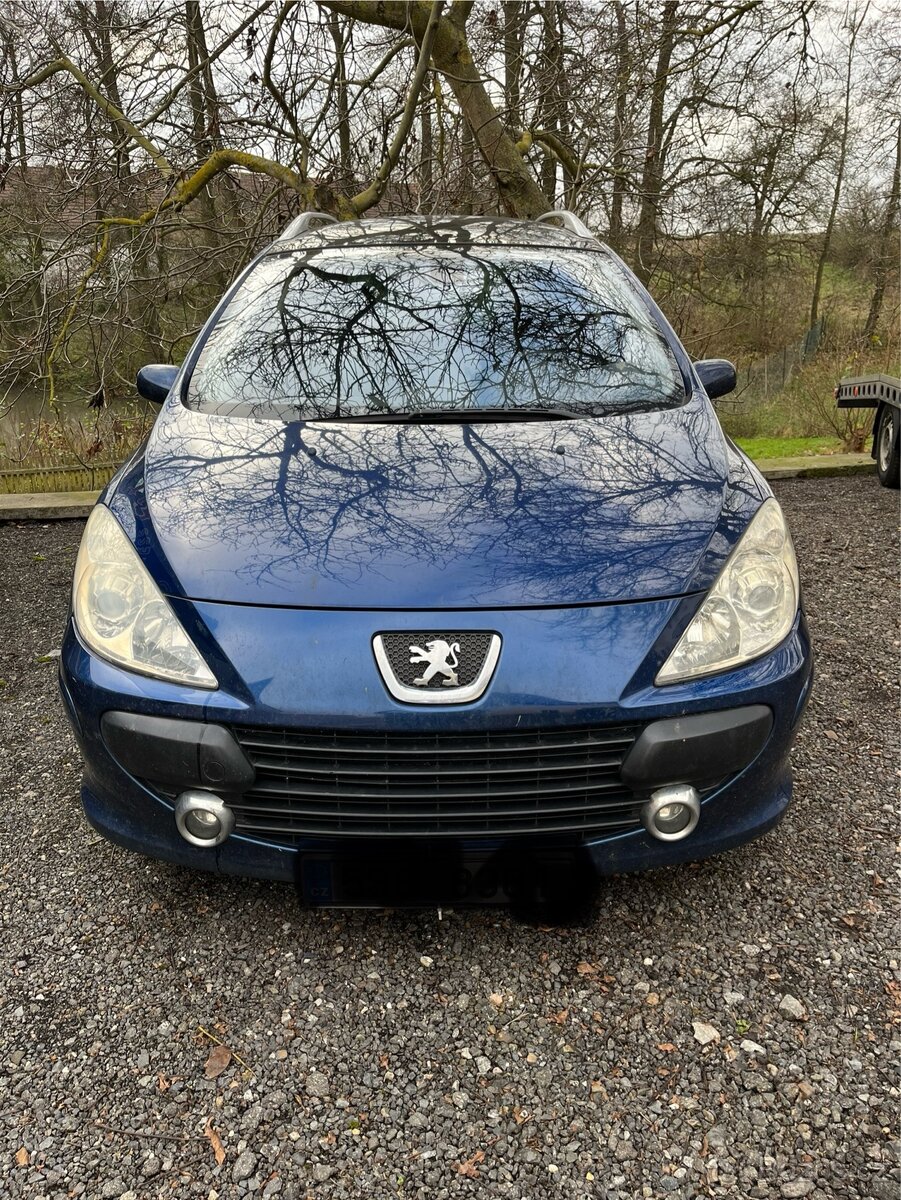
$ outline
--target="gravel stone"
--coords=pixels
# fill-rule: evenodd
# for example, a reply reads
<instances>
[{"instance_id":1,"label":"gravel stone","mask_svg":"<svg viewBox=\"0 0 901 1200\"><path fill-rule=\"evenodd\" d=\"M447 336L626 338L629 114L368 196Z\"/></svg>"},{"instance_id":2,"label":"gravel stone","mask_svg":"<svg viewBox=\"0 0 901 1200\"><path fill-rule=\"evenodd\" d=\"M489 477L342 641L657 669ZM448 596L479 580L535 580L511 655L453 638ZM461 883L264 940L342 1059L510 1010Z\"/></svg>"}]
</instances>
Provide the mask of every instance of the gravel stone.
<instances>
[{"instance_id":1,"label":"gravel stone","mask_svg":"<svg viewBox=\"0 0 901 1200\"><path fill-rule=\"evenodd\" d=\"M781 1192L782 1196L794 1200L808 1196L814 1190L815 1186L814 1181L807 1179L800 1179L784 1183L781 1187Z\"/></svg>"},{"instance_id":2,"label":"gravel stone","mask_svg":"<svg viewBox=\"0 0 901 1200\"><path fill-rule=\"evenodd\" d=\"M320 1072L313 1071L306 1077L305 1086L307 1092L314 1097L324 1097L328 1095L330 1088L329 1081L326 1075Z\"/></svg>"},{"instance_id":3,"label":"gravel stone","mask_svg":"<svg viewBox=\"0 0 901 1200\"><path fill-rule=\"evenodd\" d=\"M766 1056L766 1052L764 1048L757 1043L749 1039L744 1039L740 1044L740 1048L744 1053L761 1058Z\"/></svg>"},{"instance_id":4,"label":"gravel stone","mask_svg":"<svg viewBox=\"0 0 901 1200\"><path fill-rule=\"evenodd\" d=\"M795 997L790 994L785 994L780 1001L778 1008L781 1013L794 1020L801 1021L806 1021L808 1017L807 1011L802 1003Z\"/></svg>"},{"instance_id":5,"label":"gravel stone","mask_svg":"<svg viewBox=\"0 0 901 1200\"><path fill-rule=\"evenodd\" d=\"M257 1163L257 1155L247 1148L239 1155L234 1164L232 1170L232 1178L236 1183L247 1179L254 1173Z\"/></svg>"},{"instance_id":6,"label":"gravel stone","mask_svg":"<svg viewBox=\"0 0 901 1200\"><path fill-rule=\"evenodd\" d=\"M718 1030L708 1023L696 1020L692 1022L693 1032L695 1040L703 1046L720 1041L720 1034Z\"/></svg>"},{"instance_id":7,"label":"gravel stone","mask_svg":"<svg viewBox=\"0 0 901 1200\"><path fill-rule=\"evenodd\" d=\"M0 925L0 1193L4 1200L116 1200L131 1191L142 1200L362 1199L402 1194L412 1200L516 1200L553 1195L565 1200L642 1200L667 1195L691 1200L896 1200L901 1190L896 1069L901 968L893 934L898 735L898 498L869 477L777 483L797 548L818 669L814 692L794 753L794 797L782 823L757 842L698 864L610 880L600 890L596 917L580 925L523 925L501 909L403 912L301 910L290 886L190 872L129 853L98 838L80 813L80 757L57 694L56 664L36 661L60 642L81 526L78 522L0 525ZM198 1029L215 1034L238 1057L218 1080L203 1076L211 1045ZM792 995L811 1018L802 1026L779 1006ZM701 1047L692 1022L712 1025L721 1038ZM220 1139L227 1158L218 1166L207 1128Z\"/></svg>"}]
</instances>

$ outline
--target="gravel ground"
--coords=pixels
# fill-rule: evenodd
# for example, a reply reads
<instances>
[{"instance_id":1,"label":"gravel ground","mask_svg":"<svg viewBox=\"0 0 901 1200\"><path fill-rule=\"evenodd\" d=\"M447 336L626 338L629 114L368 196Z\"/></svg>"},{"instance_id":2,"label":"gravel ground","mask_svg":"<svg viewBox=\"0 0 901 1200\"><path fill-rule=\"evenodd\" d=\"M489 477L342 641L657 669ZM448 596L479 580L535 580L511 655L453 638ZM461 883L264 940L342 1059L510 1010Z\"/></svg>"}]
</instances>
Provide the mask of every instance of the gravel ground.
<instances>
[{"instance_id":1,"label":"gravel ground","mask_svg":"<svg viewBox=\"0 0 901 1200\"><path fill-rule=\"evenodd\" d=\"M796 800L782 825L759 843L700 865L615 880L603 889L598 917L587 929L544 929L517 923L499 910L435 913L303 912L288 887L194 875L130 855L96 838L79 813L79 759L55 690L55 662L40 661L60 638L80 524L0 526L0 927L0 1195L11 1197L428 1197L794 1197L895 1199L899 1194L897 1053L901 1048L901 974L897 957L893 802L897 796L897 497L868 478L786 482L777 489L795 532L817 654L818 686L795 752Z\"/></svg>"}]
</instances>

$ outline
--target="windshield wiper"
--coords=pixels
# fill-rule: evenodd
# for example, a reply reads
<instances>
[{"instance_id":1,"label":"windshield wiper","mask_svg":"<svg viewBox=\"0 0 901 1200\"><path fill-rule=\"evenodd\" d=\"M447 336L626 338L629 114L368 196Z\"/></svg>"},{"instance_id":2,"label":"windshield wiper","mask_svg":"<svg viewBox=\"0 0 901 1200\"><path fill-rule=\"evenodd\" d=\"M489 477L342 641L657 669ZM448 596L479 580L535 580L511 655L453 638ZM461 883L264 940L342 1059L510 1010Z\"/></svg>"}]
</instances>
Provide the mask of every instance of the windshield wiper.
<instances>
[{"instance_id":1,"label":"windshield wiper","mask_svg":"<svg viewBox=\"0 0 901 1200\"><path fill-rule=\"evenodd\" d=\"M331 422L365 424L416 424L449 423L471 424L493 422L509 422L578 419L586 415L564 407L531 407L527 408L488 408L484 409L466 408L460 409L442 408L393 413L389 412L358 414L311 419L310 423Z\"/></svg>"}]
</instances>

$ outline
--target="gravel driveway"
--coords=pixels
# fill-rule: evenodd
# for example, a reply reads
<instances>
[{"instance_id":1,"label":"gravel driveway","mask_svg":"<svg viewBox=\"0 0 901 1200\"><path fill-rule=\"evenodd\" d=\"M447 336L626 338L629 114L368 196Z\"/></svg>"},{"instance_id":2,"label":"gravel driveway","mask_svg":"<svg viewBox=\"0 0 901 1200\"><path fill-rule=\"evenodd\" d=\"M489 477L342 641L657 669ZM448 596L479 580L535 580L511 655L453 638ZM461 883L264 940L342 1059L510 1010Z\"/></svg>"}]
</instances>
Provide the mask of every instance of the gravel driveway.
<instances>
[{"instance_id":1,"label":"gravel driveway","mask_svg":"<svg viewBox=\"0 0 901 1200\"><path fill-rule=\"evenodd\" d=\"M428 1197L791 1197L895 1199L899 1194L897 1062L901 1039L893 803L897 795L897 496L867 478L788 482L777 487L797 540L817 658L816 693L795 751L796 798L783 824L759 843L700 865L617 879L604 887L598 918L589 929L543 929L517 924L500 909L438 913L303 912L287 886L204 877L133 856L98 839L79 813L79 760L56 694L55 661L41 661L60 639L81 523L0 527L0 1193L5 1197Z\"/></svg>"}]
</instances>

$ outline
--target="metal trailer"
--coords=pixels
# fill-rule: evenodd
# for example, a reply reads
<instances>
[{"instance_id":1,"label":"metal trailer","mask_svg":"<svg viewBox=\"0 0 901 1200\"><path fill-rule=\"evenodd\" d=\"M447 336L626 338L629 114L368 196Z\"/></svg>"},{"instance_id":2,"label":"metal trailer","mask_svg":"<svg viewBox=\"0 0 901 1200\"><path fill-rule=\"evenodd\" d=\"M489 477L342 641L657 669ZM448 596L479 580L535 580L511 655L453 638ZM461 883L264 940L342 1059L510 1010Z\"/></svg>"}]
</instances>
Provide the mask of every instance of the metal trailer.
<instances>
[{"instance_id":1,"label":"metal trailer","mask_svg":"<svg viewBox=\"0 0 901 1200\"><path fill-rule=\"evenodd\" d=\"M879 482L886 487L899 488L901 484L901 392L901 379L879 374L843 378L834 390L837 408L876 408L873 431L872 456L875 460Z\"/></svg>"}]
</instances>

